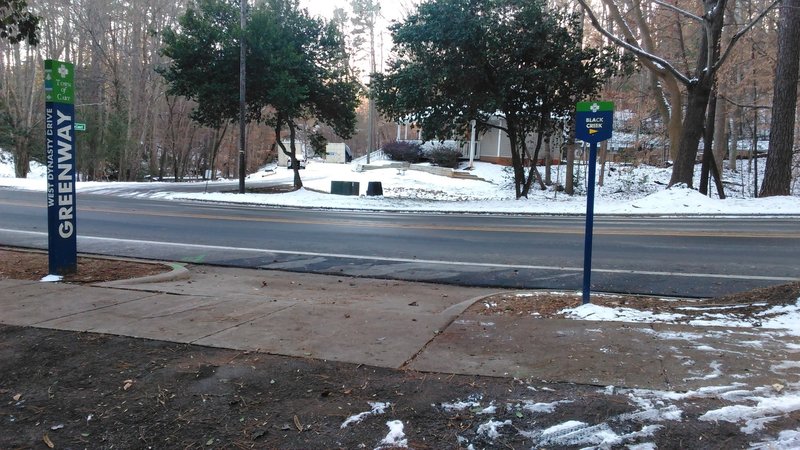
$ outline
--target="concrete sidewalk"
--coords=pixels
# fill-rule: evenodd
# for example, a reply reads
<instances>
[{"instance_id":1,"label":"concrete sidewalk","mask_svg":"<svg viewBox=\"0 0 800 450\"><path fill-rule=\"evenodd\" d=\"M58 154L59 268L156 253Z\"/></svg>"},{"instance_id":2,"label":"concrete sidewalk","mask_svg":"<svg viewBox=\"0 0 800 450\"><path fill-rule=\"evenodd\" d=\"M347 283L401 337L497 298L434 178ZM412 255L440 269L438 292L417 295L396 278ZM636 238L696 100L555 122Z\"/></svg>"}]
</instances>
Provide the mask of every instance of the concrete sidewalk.
<instances>
[{"instance_id":1,"label":"concrete sidewalk","mask_svg":"<svg viewBox=\"0 0 800 450\"><path fill-rule=\"evenodd\" d=\"M122 281L89 286L0 279L0 321L4 324L102 333L318 359L433 372L523 377L558 382L681 390L738 383L769 384L776 382L775 363L800 360L800 354L786 350L799 347L797 339L758 329L732 329L545 319L514 316L488 317L465 312L468 307L496 290L383 280L194 265L176 276ZM781 382L800 382L800 374L786 373Z\"/></svg>"}]
</instances>

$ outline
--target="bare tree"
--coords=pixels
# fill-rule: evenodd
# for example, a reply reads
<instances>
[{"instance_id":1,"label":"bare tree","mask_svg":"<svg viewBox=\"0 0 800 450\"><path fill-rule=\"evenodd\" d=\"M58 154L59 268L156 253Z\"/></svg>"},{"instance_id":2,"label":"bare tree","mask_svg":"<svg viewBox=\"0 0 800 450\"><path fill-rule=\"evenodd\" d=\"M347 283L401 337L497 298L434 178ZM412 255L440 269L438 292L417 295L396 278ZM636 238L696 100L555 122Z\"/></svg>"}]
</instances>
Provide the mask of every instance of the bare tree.
<instances>
[{"instance_id":1,"label":"bare tree","mask_svg":"<svg viewBox=\"0 0 800 450\"><path fill-rule=\"evenodd\" d=\"M27 176L35 142L44 134L40 126L43 120L41 105L44 101L43 92L40 92L39 85L36 81L41 75L42 63L38 56L38 52L31 47L11 44L4 40L0 40L0 110L0 130L4 134L3 139L8 141L14 157L15 167L15 176L23 178Z\"/></svg>"},{"instance_id":2,"label":"bare tree","mask_svg":"<svg viewBox=\"0 0 800 450\"><path fill-rule=\"evenodd\" d=\"M707 107L714 87L717 73L723 65L737 42L744 34L767 14L769 10L777 4L779 0L773 0L761 13L731 36L723 50L722 45L722 31L727 0L703 0L702 11L697 14L660 0L654 0L656 4L698 24L701 29L697 51L697 58L692 70L681 70L676 63L656 54L645 45L627 38L617 36L609 31L603 26L586 0L579 0L594 27L602 34L618 45L635 54L639 59L655 66L656 69L665 71L683 87L687 93L687 103L671 178L669 185L684 184L691 187L693 183L694 166L698 150L699 141L703 133Z\"/></svg>"}]
</instances>

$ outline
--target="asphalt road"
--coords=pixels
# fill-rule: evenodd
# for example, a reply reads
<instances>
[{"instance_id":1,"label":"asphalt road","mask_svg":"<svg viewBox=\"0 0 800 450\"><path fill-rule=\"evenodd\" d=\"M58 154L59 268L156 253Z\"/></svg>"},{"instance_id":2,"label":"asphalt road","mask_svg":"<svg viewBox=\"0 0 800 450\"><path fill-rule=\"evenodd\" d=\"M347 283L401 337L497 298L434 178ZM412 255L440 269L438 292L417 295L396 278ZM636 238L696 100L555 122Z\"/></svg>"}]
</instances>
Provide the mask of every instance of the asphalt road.
<instances>
[{"instance_id":1,"label":"asphalt road","mask_svg":"<svg viewBox=\"0 0 800 450\"><path fill-rule=\"evenodd\" d=\"M479 286L580 290L582 281L584 217L376 213L255 207L161 201L96 194L78 194L79 252L256 268L388 278ZM800 279L800 222L795 218L662 218L598 217L595 223L592 290L680 296L713 296ZM46 248L46 213L44 193L0 189L0 245Z\"/></svg>"}]
</instances>

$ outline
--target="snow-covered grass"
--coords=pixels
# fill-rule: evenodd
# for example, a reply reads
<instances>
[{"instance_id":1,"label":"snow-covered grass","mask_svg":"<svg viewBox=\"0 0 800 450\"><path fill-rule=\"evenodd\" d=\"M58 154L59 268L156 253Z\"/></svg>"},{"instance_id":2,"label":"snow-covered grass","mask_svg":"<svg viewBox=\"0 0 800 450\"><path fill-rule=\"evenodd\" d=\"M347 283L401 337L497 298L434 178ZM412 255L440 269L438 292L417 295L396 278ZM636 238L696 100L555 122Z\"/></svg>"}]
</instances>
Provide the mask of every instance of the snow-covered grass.
<instances>
[{"instance_id":1,"label":"snow-covered grass","mask_svg":"<svg viewBox=\"0 0 800 450\"><path fill-rule=\"evenodd\" d=\"M586 166L578 169L577 195L569 196L551 187L543 191L534 186L528 198L515 199L510 168L478 161L470 172L483 180L452 178L415 170L402 171L392 168L357 171L355 165L329 164L319 161L309 161L306 169L300 172L305 188L294 192L266 194L202 193L171 192L172 183L134 183L78 182L77 192L106 193L165 199L239 203L294 207L331 208L395 211L419 211L497 213L584 214L586 207ZM745 161L739 161L739 169L736 173L726 169L723 176L728 199L720 200L717 195L703 196L695 190L680 187L666 188L671 173L670 169L641 165L611 164L606 168L604 185L596 188L595 214L679 215L683 214L730 215L744 214L763 215L800 215L800 192L792 196L753 199L752 176ZM0 151L0 186L42 191L46 188L44 167L32 162L32 174L25 180L13 178L13 163L8 153ZM249 176L247 182L267 181L277 184L292 184L293 171L271 165ZM360 183L360 196L330 195L331 181L352 181ZM366 197L367 184L372 181L381 182L384 194L380 197ZM553 167L552 177L554 186L564 181L564 167ZM759 176L763 175L763 160L759 166Z\"/></svg>"},{"instance_id":2,"label":"snow-covered grass","mask_svg":"<svg viewBox=\"0 0 800 450\"><path fill-rule=\"evenodd\" d=\"M586 417L571 419L562 413L563 421L544 427L538 424L548 423L547 415L555 413L563 405L569 405L574 400L566 399L546 404L547 408L524 408L525 404L534 404L534 400L522 399L517 403L507 403L498 410L498 414L464 431L457 438L462 448L480 448L507 435L516 433L530 440L533 448L577 446L594 449L616 448L655 449L652 438L662 429L674 423L690 420L713 422L729 422L739 425L740 432L747 436L759 435L762 441L753 443L751 448L766 449L800 449L800 432L793 430L768 431L766 425L783 417L787 417L800 411L800 396L797 384L786 388L782 385L760 386L747 390L741 382L732 385L710 386L683 392L620 388L608 386L597 391L596 396L608 395L626 399L632 411L612 416L595 423L586 423ZM463 405L473 410L483 408L482 403L474 396L465 401L460 400L431 406L448 414L453 411L452 405ZM698 400L710 400L711 409L698 411ZM691 418L683 409L692 409ZM713 404L726 405L714 409ZM532 391L538 390L529 386Z\"/></svg>"}]
</instances>

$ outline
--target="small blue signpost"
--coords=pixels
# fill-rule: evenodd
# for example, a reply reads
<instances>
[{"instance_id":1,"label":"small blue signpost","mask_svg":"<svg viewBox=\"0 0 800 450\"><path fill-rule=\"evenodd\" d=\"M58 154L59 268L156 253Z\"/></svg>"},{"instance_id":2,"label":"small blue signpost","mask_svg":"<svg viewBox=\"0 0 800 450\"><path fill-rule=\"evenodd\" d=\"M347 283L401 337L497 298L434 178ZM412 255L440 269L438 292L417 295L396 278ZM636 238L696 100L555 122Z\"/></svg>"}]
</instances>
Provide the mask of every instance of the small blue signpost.
<instances>
[{"instance_id":1,"label":"small blue signpost","mask_svg":"<svg viewBox=\"0 0 800 450\"><path fill-rule=\"evenodd\" d=\"M76 195L76 173L74 119L74 67L71 63L53 60L45 60L44 82L46 102L45 107L45 122L47 171L48 241L49 275L65 275L77 272Z\"/></svg>"},{"instance_id":2,"label":"small blue signpost","mask_svg":"<svg viewBox=\"0 0 800 450\"><path fill-rule=\"evenodd\" d=\"M583 288L583 304L590 303L590 291L593 223L595 188L595 179L597 148L597 144L612 137L613 117L614 102L598 101L596 102L578 102L576 108L576 138L590 144L589 166L585 237Z\"/></svg>"}]
</instances>

